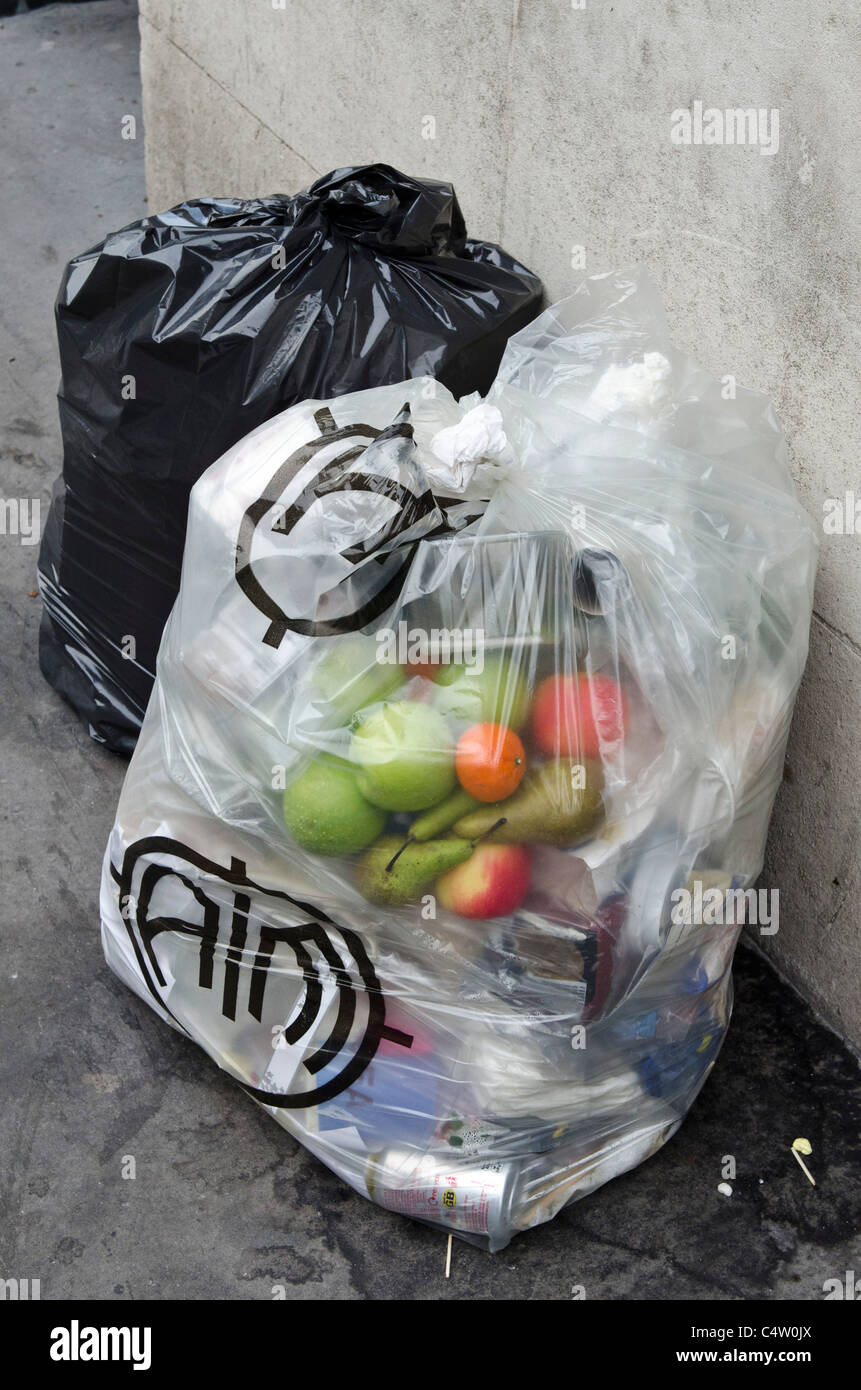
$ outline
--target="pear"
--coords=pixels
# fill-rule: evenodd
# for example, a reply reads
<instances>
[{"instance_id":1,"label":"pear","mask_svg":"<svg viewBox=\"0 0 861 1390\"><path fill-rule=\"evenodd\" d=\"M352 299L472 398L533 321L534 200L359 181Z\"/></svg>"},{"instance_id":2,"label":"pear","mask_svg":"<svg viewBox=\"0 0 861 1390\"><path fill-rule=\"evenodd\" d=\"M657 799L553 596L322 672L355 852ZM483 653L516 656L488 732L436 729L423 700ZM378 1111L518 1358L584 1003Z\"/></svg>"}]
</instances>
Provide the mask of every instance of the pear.
<instances>
[{"instance_id":1,"label":"pear","mask_svg":"<svg viewBox=\"0 0 861 1390\"><path fill-rule=\"evenodd\" d=\"M402 668L396 664L378 662L379 650L374 638L357 633L338 638L324 652L311 672L307 692L309 700L309 715L322 725L336 727L347 726L359 710L389 697L406 681Z\"/></svg>"},{"instance_id":2,"label":"pear","mask_svg":"<svg viewBox=\"0 0 861 1390\"><path fill-rule=\"evenodd\" d=\"M422 842L430 840L444 833L469 812L477 809L484 804L459 787L444 800L417 817L410 828L409 835L410 839Z\"/></svg>"},{"instance_id":3,"label":"pear","mask_svg":"<svg viewBox=\"0 0 861 1390\"><path fill-rule=\"evenodd\" d=\"M463 838L454 837L417 843L396 835L385 835L367 849L359 862L357 882L359 890L369 902L386 907L397 907L417 899L424 888L450 869L467 860L473 852L473 845Z\"/></svg>"},{"instance_id":4,"label":"pear","mask_svg":"<svg viewBox=\"0 0 861 1390\"><path fill-rule=\"evenodd\" d=\"M542 763L528 771L516 793L501 802L494 803L466 815L455 823L454 832L466 840L474 841L484 836L499 843L541 842L563 847L578 843L593 827L602 814L601 797L603 778L601 766L595 761L561 758Z\"/></svg>"}]
</instances>

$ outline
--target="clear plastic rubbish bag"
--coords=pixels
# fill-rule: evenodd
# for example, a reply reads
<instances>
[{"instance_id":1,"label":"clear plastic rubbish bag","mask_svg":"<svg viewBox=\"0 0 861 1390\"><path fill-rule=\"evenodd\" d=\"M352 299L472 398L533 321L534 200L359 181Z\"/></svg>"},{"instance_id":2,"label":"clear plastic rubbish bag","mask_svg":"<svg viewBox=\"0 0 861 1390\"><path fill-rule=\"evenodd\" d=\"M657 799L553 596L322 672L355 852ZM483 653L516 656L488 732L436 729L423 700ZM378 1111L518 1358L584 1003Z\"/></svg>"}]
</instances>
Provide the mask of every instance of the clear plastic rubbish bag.
<instances>
[{"instance_id":1,"label":"clear plastic rubbish bag","mask_svg":"<svg viewBox=\"0 0 861 1390\"><path fill-rule=\"evenodd\" d=\"M637 275L599 275L512 338L489 396L459 402L429 377L293 407L248 435L194 486L181 590L161 644L156 689L127 778L104 864L103 941L111 967L163 1017L194 1039L291 1133L363 1195L493 1250L653 1153L678 1127L713 1064L729 1022L732 954L743 921L763 920L755 883L807 646L816 553L815 527L793 494L778 425L765 398L740 388L728 399L719 384L669 344L653 288Z\"/></svg>"}]
</instances>

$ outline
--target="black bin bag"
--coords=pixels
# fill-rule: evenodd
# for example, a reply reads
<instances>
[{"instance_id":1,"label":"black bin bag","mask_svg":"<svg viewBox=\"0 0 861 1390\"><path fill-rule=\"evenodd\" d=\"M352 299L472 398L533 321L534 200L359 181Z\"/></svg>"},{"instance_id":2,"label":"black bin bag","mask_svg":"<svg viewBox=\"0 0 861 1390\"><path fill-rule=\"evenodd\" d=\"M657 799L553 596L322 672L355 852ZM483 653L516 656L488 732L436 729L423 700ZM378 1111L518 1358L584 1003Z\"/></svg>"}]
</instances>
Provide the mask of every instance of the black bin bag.
<instances>
[{"instance_id":1,"label":"black bin bag","mask_svg":"<svg viewBox=\"0 0 861 1390\"><path fill-rule=\"evenodd\" d=\"M541 280L495 245L469 239L453 187L446 183L415 179L380 164L336 170L293 197L198 199L130 225L69 262L56 304L62 379L59 401L64 458L40 552L39 579L44 606L39 661L47 680L75 707L94 738L119 752L132 752L152 686L161 632L178 591L190 489L206 468L251 429L297 402L433 375L456 396L489 389L508 337L536 316L542 299Z\"/></svg>"}]
</instances>

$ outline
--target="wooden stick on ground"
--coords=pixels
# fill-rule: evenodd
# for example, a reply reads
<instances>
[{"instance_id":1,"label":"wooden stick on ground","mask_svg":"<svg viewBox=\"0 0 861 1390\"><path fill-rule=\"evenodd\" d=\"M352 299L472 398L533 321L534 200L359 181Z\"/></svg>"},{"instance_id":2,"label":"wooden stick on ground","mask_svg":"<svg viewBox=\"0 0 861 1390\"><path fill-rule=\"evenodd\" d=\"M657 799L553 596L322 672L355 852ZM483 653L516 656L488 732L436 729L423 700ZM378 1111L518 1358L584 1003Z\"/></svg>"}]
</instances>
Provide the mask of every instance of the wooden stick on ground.
<instances>
[{"instance_id":1,"label":"wooden stick on ground","mask_svg":"<svg viewBox=\"0 0 861 1390\"><path fill-rule=\"evenodd\" d=\"M801 1153L809 1154L813 1151L809 1141L802 1139L795 1139L792 1145L792 1151L811 1184L815 1187L816 1182L803 1160Z\"/></svg>"}]
</instances>

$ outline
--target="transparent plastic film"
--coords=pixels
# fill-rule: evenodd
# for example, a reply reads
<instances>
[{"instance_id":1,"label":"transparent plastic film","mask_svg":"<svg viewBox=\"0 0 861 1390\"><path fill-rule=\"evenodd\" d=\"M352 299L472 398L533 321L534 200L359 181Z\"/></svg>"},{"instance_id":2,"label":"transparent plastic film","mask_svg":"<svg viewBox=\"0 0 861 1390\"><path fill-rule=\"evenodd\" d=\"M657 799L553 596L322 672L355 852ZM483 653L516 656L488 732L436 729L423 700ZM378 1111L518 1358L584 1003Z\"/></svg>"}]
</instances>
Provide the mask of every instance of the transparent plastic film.
<instances>
[{"instance_id":1,"label":"transparent plastic film","mask_svg":"<svg viewBox=\"0 0 861 1390\"><path fill-rule=\"evenodd\" d=\"M732 954L740 931L759 909L755 885L806 649L815 562L815 529L795 499L768 402L749 391L726 403L712 380L669 345L651 287L636 276L599 276L511 340L489 397L457 401L431 377L294 406L235 445L193 488L181 593L162 640L156 688L122 796L102 879L103 940L112 967L167 1019L190 1035L308 1148L372 1201L494 1250L653 1153L680 1125L716 1059L730 1018Z\"/></svg>"}]
</instances>

